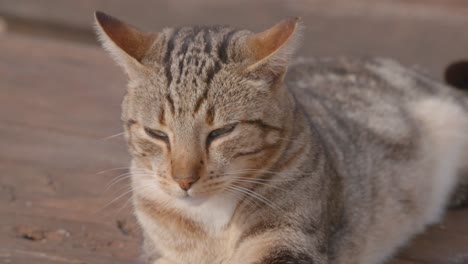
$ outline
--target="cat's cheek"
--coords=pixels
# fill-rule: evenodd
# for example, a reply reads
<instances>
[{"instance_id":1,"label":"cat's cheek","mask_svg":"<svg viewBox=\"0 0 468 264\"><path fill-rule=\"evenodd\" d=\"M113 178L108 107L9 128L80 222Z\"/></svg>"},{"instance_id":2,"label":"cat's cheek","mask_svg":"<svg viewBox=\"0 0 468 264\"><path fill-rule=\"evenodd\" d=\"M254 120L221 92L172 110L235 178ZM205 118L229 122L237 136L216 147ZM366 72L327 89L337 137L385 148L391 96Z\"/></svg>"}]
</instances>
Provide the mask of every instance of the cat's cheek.
<instances>
[{"instance_id":1,"label":"cat's cheek","mask_svg":"<svg viewBox=\"0 0 468 264\"><path fill-rule=\"evenodd\" d=\"M162 175L162 174L166 175L168 170L164 169L170 165L170 160L167 160L166 154L165 156L164 153L154 153L157 155L155 155L151 153L143 152L139 152L137 153L132 153L133 160L138 162L140 168L143 169L155 172L158 174L156 175ZM161 172L157 171L159 170L163 170Z\"/></svg>"},{"instance_id":2,"label":"cat's cheek","mask_svg":"<svg viewBox=\"0 0 468 264\"><path fill-rule=\"evenodd\" d=\"M270 131L269 134L268 132L264 138L266 144L269 145L274 145L278 143L280 139L281 140L285 140L285 139L281 137L281 132L277 131Z\"/></svg>"},{"instance_id":3,"label":"cat's cheek","mask_svg":"<svg viewBox=\"0 0 468 264\"><path fill-rule=\"evenodd\" d=\"M211 152L210 150L208 162L205 166L206 166L206 171L216 171L220 168L222 168L227 164L231 162L230 158L225 155L225 153L219 150L212 150Z\"/></svg>"}]
</instances>

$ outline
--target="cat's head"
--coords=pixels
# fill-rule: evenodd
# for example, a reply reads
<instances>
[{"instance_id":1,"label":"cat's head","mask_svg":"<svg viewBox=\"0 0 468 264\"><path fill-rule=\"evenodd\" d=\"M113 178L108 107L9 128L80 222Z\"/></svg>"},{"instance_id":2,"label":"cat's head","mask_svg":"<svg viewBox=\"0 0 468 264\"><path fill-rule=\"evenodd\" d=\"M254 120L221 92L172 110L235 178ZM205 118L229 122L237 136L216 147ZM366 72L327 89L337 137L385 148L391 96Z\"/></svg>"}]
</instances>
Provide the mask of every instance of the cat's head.
<instances>
[{"instance_id":1,"label":"cat's head","mask_svg":"<svg viewBox=\"0 0 468 264\"><path fill-rule=\"evenodd\" d=\"M228 192L235 184L245 185L250 177L256 177L254 171L269 168L275 163L283 150L287 141L283 140L287 134L293 111L293 100L283 85L283 79L298 36L298 19L287 19L267 30L256 34L246 30L236 30L226 26L169 28L157 33L146 33L101 12L96 12L97 30L103 45L129 76L128 91L123 103L123 120L126 126L126 133L133 159L135 179L152 191L161 191L173 197L207 197L220 192Z\"/></svg>"}]
</instances>

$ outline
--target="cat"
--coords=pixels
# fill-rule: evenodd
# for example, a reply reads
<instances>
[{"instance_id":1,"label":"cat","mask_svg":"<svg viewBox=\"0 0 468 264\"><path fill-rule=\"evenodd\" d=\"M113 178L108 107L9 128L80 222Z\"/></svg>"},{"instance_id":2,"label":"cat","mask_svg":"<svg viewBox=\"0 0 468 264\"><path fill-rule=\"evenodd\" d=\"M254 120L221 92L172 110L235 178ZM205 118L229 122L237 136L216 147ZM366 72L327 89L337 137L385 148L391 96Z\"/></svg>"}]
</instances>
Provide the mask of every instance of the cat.
<instances>
[{"instance_id":1,"label":"cat","mask_svg":"<svg viewBox=\"0 0 468 264\"><path fill-rule=\"evenodd\" d=\"M122 118L132 160L131 164L134 212L143 231L146 262L153 264L276 264L287 263L304 264L315 263L360 264L383 263L412 237L440 219L461 176L460 172L468 158L468 96L388 59L305 58L291 59L300 39L301 24L297 18L287 19L260 33L223 26L167 28L158 33L147 33L102 12L95 12L97 34L104 47L128 75L128 90L122 104Z\"/></svg>"}]
</instances>

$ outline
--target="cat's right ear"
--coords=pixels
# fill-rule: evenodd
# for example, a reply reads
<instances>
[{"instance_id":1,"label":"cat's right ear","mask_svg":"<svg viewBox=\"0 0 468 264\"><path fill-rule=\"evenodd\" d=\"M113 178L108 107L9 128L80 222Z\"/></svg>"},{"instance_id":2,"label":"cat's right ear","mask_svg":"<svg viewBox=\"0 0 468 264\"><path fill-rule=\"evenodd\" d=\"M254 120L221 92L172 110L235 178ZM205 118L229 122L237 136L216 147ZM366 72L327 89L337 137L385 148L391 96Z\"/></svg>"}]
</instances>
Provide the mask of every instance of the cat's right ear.
<instances>
[{"instance_id":1,"label":"cat's right ear","mask_svg":"<svg viewBox=\"0 0 468 264\"><path fill-rule=\"evenodd\" d=\"M141 62L148 51L157 39L157 34L142 32L137 29L136 28L100 11L96 11L95 16L96 32L103 46L112 56L115 61L121 66L122 66L129 76L133 76L141 72L144 68Z\"/></svg>"},{"instance_id":2,"label":"cat's right ear","mask_svg":"<svg viewBox=\"0 0 468 264\"><path fill-rule=\"evenodd\" d=\"M290 60L295 50L296 50L301 29L300 21L300 17L296 17L284 20L270 28L262 32L250 35L246 40L247 52L251 65L246 68L246 72L259 74L268 79L271 78L275 80L279 78L283 78L286 72Z\"/></svg>"}]
</instances>

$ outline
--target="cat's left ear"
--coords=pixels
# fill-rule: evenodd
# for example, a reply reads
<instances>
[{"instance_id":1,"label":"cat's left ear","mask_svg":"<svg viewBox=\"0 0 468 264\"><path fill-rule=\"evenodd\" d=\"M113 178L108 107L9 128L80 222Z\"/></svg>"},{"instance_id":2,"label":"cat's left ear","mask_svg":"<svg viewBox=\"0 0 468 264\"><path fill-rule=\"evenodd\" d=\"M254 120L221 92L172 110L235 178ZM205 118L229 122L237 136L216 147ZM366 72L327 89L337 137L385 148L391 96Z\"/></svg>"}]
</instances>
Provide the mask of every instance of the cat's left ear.
<instances>
[{"instance_id":1,"label":"cat's left ear","mask_svg":"<svg viewBox=\"0 0 468 264\"><path fill-rule=\"evenodd\" d=\"M271 78L275 80L282 78L286 72L290 60L297 47L301 29L300 22L300 17L285 19L271 28L265 31L251 35L247 38L246 43L249 60L251 63L246 70L251 73L259 74L263 77Z\"/></svg>"},{"instance_id":2,"label":"cat's left ear","mask_svg":"<svg viewBox=\"0 0 468 264\"><path fill-rule=\"evenodd\" d=\"M99 11L95 12L96 30L99 38L104 48L109 51L115 61L121 66L122 66L129 76L133 76L141 72L144 68L142 64L141 65L142 60L156 40L157 38L157 34L144 32L140 31L134 27L123 22L111 16Z\"/></svg>"}]
</instances>

